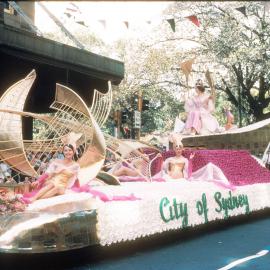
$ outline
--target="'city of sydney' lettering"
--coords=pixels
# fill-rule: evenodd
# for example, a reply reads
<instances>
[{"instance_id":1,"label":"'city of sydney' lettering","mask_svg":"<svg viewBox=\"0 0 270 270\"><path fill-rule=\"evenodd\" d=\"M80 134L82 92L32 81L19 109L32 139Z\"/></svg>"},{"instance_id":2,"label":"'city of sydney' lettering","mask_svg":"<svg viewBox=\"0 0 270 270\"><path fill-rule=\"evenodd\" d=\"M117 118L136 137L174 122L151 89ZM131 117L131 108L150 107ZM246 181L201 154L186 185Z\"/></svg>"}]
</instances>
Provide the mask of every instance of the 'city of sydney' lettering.
<instances>
[{"instance_id":1,"label":"'city of sydney' lettering","mask_svg":"<svg viewBox=\"0 0 270 270\"><path fill-rule=\"evenodd\" d=\"M182 221L182 227L184 227L188 226L188 216L187 203L179 202L174 197L172 201L171 201L166 197L165 197L161 199L159 207L161 217L163 221L167 223L171 221L177 219L175 220L181 219Z\"/></svg>"},{"instance_id":2,"label":"'city of sydney' lettering","mask_svg":"<svg viewBox=\"0 0 270 270\"><path fill-rule=\"evenodd\" d=\"M236 208L245 207L245 213L249 213L249 207L248 196L243 194L236 195L232 195L231 191L229 191L229 196L224 198L220 192L216 192L214 195L215 200L219 207L215 208L215 211L219 213L223 211L224 211L224 216L226 219L229 215L229 211L232 210L234 210Z\"/></svg>"},{"instance_id":3,"label":"'city of sydney' lettering","mask_svg":"<svg viewBox=\"0 0 270 270\"><path fill-rule=\"evenodd\" d=\"M208 221L208 211L212 209L217 213L222 214L225 219L229 217L235 209L242 208L247 215L250 211L248 196L244 194L238 194L232 195L231 191L225 194L218 191L215 192L213 197L216 204L209 208L207 201L206 195L207 194L203 193L201 199L197 200L195 207L197 207L197 214L204 217L204 222L207 223ZM183 228L188 226L188 206L186 202L180 201L175 198L170 199L166 197L163 197L160 202L159 206L159 210L160 214L162 220L167 223L175 220L181 222Z\"/></svg>"}]
</instances>

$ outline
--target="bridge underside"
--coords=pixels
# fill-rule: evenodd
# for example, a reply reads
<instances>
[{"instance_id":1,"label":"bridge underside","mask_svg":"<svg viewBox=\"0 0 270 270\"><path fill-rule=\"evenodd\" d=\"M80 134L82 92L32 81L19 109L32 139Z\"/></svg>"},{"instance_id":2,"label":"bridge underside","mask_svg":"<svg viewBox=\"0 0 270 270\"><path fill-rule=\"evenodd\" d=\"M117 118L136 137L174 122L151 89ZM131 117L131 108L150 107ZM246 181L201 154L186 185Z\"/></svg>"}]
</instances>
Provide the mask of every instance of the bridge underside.
<instances>
[{"instance_id":1,"label":"bridge underside","mask_svg":"<svg viewBox=\"0 0 270 270\"><path fill-rule=\"evenodd\" d=\"M98 55L40 37L26 31L23 31L0 23L0 59L1 63L0 68L0 97L6 89L19 80L25 77L31 70L35 69L37 74L36 80L31 90L27 101L26 101L24 110L37 113L43 113L50 112L49 107L54 100L55 88L56 83L61 83L71 88L81 96L88 106L90 106L94 89L104 92L108 91L108 79L115 85L118 85L124 77L124 65L122 62ZM26 138L30 139L32 135L32 119L24 120L24 134Z\"/></svg>"}]
</instances>

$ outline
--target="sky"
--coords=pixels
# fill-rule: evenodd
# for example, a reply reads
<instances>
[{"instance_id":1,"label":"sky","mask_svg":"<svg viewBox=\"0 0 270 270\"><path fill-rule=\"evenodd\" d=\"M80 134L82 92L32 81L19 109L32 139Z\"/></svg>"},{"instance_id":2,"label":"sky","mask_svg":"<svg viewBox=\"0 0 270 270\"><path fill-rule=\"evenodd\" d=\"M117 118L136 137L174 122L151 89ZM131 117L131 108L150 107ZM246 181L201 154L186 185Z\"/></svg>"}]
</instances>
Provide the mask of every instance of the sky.
<instances>
[{"instance_id":1,"label":"sky","mask_svg":"<svg viewBox=\"0 0 270 270\"><path fill-rule=\"evenodd\" d=\"M138 28L142 31L146 31L162 20L162 12L171 2L161 1L157 2L151 1L120 1L74 1L73 3L78 7L81 13L75 11L76 19L84 21L91 31L97 33L105 42L110 43L126 35L132 35L130 34L138 35ZM38 28L43 32L51 31L57 28L54 22L51 21L43 10L36 3L36 15L35 22ZM77 9L69 2L55 2L52 1L48 2L43 2L46 6L56 17L62 21L67 20L67 16L64 14L66 8ZM125 25L124 21L128 21L129 27ZM106 21L105 25L99 21L101 20Z\"/></svg>"}]
</instances>

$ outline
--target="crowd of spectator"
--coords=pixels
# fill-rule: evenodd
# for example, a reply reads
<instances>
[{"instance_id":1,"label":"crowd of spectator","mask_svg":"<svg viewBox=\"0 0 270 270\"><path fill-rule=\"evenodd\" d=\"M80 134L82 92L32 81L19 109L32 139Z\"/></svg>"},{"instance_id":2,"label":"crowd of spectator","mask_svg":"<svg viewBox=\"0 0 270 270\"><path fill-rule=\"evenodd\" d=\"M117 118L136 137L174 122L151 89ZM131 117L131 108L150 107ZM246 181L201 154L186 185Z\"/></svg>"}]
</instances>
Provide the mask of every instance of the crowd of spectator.
<instances>
[{"instance_id":1,"label":"crowd of spectator","mask_svg":"<svg viewBox=\"0 0 270 270\"><path fill-rule=\"evenodd\" d=\"M64 158L63 154L59 151L57 151L53 153L45 153L29 151L27 154L27 158L29 162L37 172L39 176L40 175L43 174L46 170L50 161L53 159L62 159ZM11 168L8 164L4 162L0 162L0 184L19 184L21 183L26 184L30 184L36 180L36 178L35 177L23 176Z\"/></svg>"}]
</instances>

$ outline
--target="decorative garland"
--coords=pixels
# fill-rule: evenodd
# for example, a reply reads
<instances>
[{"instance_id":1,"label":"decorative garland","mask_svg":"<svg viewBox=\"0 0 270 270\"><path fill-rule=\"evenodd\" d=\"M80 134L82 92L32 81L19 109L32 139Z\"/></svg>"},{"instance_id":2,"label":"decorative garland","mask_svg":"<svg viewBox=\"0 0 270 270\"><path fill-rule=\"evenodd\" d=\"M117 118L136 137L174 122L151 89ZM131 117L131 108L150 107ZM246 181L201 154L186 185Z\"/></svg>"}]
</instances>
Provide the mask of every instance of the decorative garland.
<instances>
[{"instance_id":1,"label":"decorative garland","mask_svg":"<svg viewBox=\"0 0 270 270\"><path fill-rule=\"evenodd\" d=\"M21 212L25 210L25 204L20 201L17 196L15 196L8 191L8 189L0 189L0 215L5 215L10 214L16 212Z\"/></svg>"}]
</instances>

